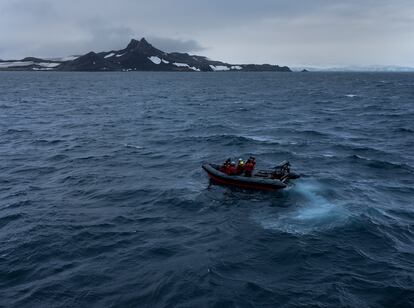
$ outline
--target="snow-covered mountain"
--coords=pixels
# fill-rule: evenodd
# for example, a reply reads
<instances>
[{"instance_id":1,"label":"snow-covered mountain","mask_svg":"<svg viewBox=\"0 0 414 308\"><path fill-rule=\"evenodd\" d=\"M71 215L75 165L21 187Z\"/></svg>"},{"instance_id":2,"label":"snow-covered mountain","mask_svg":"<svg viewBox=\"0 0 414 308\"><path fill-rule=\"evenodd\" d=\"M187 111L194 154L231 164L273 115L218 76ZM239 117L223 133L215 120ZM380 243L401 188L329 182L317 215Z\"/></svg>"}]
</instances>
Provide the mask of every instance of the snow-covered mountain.
<instances>
[{"instance_id":1,"label":"snow-covered mountain","mask_svg":"<svg viewBox=\"0 0 414 308\"><path fill-rule=\"evenodd\" d=\"M175 52L169 53L164 52L156 48L143 38L139 40L132 39L126 48L119 50L113 50L99 53L91 52L80 56L67 58L46 60L37 58L25 58L21 60L0 60L0 70L48 70L71 71L186 71L190 72L199 71L270 71L291 72L290 68L286 66L282 66L265 64L261 65L253 64L232 64L211 60L206 57Z\"/></svg>"}]
</instances>

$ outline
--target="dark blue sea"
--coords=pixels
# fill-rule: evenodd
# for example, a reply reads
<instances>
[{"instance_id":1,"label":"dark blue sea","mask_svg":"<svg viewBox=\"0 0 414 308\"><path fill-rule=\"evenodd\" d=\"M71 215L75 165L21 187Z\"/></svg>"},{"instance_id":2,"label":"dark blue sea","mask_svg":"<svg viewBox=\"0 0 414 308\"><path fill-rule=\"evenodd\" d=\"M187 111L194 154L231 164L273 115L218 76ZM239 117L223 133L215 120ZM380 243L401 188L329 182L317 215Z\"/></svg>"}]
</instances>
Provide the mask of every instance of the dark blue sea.
<instances>
[{"instance_id":1,"label":"dark blue sea","mask_svg":"<svg viewBox=\"0 0 414 308\"><path fill-rule=\"evenodd\" d=\"M379 307L414 307L414 74L404 73L153 73L147 72L109 73L1 72L0 77L0 307ZM276 192L258 192L212 185L201 167L203 162L223 162L227 157L246 158L251 154L256 157L258 168L269 168L284 160L290 160L293 170L303 175L285 190Z\"/></svg>"}]
</instances>

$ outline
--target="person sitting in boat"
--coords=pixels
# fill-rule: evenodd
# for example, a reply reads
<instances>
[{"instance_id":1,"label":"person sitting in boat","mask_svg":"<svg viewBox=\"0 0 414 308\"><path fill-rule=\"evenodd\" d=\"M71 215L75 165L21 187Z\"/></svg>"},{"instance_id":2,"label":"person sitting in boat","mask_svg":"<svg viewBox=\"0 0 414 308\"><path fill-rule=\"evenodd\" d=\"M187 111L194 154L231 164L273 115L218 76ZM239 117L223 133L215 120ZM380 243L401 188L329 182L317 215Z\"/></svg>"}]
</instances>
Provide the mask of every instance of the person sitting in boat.
<instances>
[{"instance_id":1,"label":"person sitting in boat","mask_svg":"<svg viewBox=\"0 0 414 308\"><path fill-rule=\"evenodd\" d=\"M242 158L239 158L237 168L237 175L242 175L244 171L244 162Z\"/></svg>"},{"instance_id":2,"label":"person sitting in boat","mask_svg":"<svg viewBox=\"0 0 414 308\"><path fill-rule=\"evenodd\" d=\"M249 159L251 160L251 161L253 165L253 169L255 167L256 163L255 157L251 156L250 157Z\"/></svg>"},{"instance_id":3,"label":"person sitting in boat","mask_svg":"<svg viewBox=\"0 0 414 308\"><path fill-rule=\"evenodd\" d=\"M220 168L220 171L225 172L226 172L228 165L229 167L231 163L231 159L229 157L223 164Z\"/></svg>"},{"instance_id":4,"label":"person sitting in boat","mask_svg":"<svg viewBox=\"0 0 414 308\"><path fill-rule=\"evenodd\" d=\"M236 164L234 161L230 163L226 168L225 174L226 173L228 175L236 175L237 173L237 169Z\"/></svg>"},{"instance_id":5,"label":"person sitting in boat","mask_svg":"<svg viewBox=\"0 0 414 308\"><path fill-rule=\"evenodd\" d=\"M255 161L253 161L250 157L245 164L244 169L244 175L247 177L251 177L255 166Z\"/></svg>"}]
</instances>

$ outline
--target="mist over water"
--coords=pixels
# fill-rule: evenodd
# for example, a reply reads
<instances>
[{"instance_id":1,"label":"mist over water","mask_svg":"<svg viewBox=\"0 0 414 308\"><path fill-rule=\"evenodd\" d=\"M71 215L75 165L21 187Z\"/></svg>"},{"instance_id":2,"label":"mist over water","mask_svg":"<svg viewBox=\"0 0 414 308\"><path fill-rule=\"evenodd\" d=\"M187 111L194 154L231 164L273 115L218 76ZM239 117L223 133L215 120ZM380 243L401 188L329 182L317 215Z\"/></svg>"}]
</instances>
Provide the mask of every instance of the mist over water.
<instances>
[{"instance_id":1,"label":"mist over water","mask_svg":"<svg viewBox=\"0 0 414 308\"><path fill-rule=\"evenodd\" d=\"M382 307L414 306L414 211L413 207L414 183L414 78L413 74L351 73L116 73L0 72L0 307L285 307L290 306ZM282 192L256 192L211 185L201 167L202 162L220 162L229 157L244 158L253 153L260 168L271 167L286 159L302 176Z\"/></svg>"}]
</instances>

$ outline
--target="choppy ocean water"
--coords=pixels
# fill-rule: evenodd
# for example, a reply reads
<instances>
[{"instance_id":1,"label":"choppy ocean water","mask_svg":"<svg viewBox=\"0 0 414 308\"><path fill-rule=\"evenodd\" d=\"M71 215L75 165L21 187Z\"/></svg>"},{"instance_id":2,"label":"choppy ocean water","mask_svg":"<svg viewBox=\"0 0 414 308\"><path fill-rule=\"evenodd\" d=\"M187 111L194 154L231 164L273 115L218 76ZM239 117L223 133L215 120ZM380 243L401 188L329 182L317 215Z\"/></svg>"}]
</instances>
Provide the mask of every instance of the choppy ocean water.
<instances>
[{"instance_id":1,"label":"choppy ocean water","mask_svg":"<svg viewBox=\"0 0 414 308\"><path fill-rule=\"evenodd\" d=\"M414 307L414 74L348 73L187 73L47 73L1 72L0 81L0 307L279 307L302 306L331 307ZM221 161L229 156L244 157L254 153L260 167L269 167L287 158L303 177L284 191L273 193L253 192L210 185L200 166L205 161Z\"/></svg>"}]
</instances>

